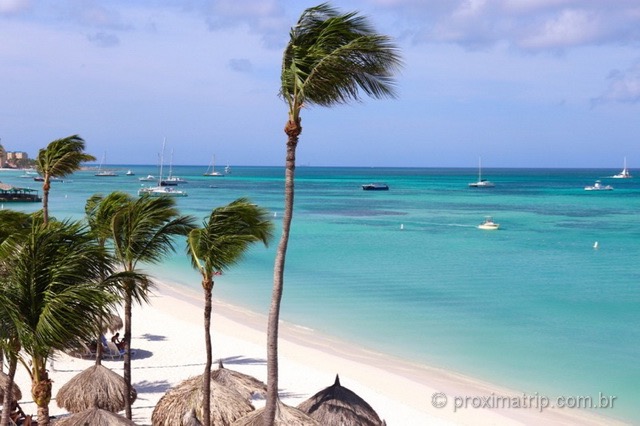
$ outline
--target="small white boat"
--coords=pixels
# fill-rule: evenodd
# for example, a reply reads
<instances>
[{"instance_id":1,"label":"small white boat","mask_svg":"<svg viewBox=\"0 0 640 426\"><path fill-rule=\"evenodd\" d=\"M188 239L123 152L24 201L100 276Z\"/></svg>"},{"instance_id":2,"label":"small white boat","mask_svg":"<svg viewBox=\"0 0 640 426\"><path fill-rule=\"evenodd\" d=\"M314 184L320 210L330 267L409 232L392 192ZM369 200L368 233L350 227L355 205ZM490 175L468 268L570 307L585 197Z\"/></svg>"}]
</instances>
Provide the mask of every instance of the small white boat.
<instances>
[{"instance_id":1,"label":"small white boat","mask_svg":"<svg viewBox=\"0 0 640 426\"><path fill-rule=\"evenodd\" d=\"M39 176L38 172L36 170L32 169L24 169L23 171L24 173L18 177L22 178L31 178Z\"/></svg>"},{"instance_id":2,"label":"small white boat","mask_svg":"<svg viewBox=\"0 0 640 426\"><path fill-rule=\"evenodd\" d=\"M132 170L128 170L126 173L127 176L134 176L135 174Z\"/></svg>"},{"instance_id":3,"label":"small white boat","mask_svg":"<svg viewBox=\"0 0 640 426\"><path fill-rule=\"evenodd\" d=\"M184 197L188 195L187 192L176 189L171 186L158 186L154 187L148 187L142 188L137 191L139 196L164 197L162 196L171 197Z\"/></svg>"},{"instance_id":4,"label":"small white boat","mask_svg":"<svg viewBox=\"0 0 640 426\"><path fill-rule=\"evenodd\" d=\"M156 177L152 175L148 175L147 177L143 177L139 178L139 181L157 181L157 179Z\"/></svg>"},{"instance_id":5,"label":"small white boat","mask_svg":"<svg viewBox=\"0 0 640 426\"><path fill-rule=\"evenodd\" d=\"M468 184L469 187L478 188L489 188L496 187L494 183L485 179L482 179L481 164L481 159L479 159L478 180L477 182L473 182Z\"/></svg>"},{"instance_id":6,"label":"small white boat","mask_svg":"<svg viewBox=\"0 0 640 426\"><path fill-rule=\"evenodd\" d=\"M586 186L585 185L584 190L591 191L607 191L615 189L610 185L603 185L600 180L596 180L593 186Z\"/></svg>"},{"instance_id":7,"label":"small white boat","mask_svg":"<svg viewBox=\"0 0 640 426\"><path fill-rule=\"evenodd\" d=\"M624 163L623 170L618 174L611 176L613 178L630 178L632 177L630 173L627 168L626 160L626 156L624 159Z\"/></svg>"},{"instance_id":8,"label":"small white boat","mask_svg":"<svg viewBox=\"0 0 640 426\"><path fill-rule=\"evenodd\" d=\"M479 225L478 224L478 229L489 230L498 230L500 225L499 224L494 222L492 218L492 217L487 216L483 222Z\"/></svg>"}]
</instances>

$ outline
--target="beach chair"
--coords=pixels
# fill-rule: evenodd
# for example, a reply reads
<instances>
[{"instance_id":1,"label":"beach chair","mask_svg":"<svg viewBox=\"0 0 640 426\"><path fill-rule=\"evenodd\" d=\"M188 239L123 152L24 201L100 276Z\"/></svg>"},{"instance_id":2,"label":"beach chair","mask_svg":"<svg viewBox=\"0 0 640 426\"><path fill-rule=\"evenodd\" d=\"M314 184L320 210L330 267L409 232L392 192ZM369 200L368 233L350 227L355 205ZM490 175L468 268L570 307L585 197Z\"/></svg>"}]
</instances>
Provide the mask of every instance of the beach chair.
<instances>
[{"instance_id":1,"label":"beach chair","mask_svg":"<svg viewBox=\"0 0 640 426\"><path fill-rule=\"evenodd\" d=\"M111 341L107 341L107 350L103 355L106 359L106 357L110 357L112 359L119 359L123 358L124 352L124 350L120 350L115 343Z\"/></svg>"}]
</instances>

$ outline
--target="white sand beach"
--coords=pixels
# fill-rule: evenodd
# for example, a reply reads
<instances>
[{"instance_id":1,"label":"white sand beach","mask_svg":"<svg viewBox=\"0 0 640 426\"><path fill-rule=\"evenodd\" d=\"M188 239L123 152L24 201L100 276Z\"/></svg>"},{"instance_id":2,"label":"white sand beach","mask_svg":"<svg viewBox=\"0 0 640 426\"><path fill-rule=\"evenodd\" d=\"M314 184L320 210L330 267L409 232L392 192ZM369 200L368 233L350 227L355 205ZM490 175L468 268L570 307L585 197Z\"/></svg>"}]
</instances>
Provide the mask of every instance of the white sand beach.
<instances>
[{"instance_id":1,"label":"white sand beach","mask_svg":"<svg viewBox=\"0 0 640 426\"><path fill-rule=\"evenodd\" d=\"M598 417L595 413L574 409L507 408L497 409L488 407L496 404L495 397L519 398L523 395L447 371L413 364L378 353L371 352L318 334L311 330L283 323L280 332L280 391L283 402L295 406L322 389L333 384L336 374L340 375L341 384L364 398L390 426L421 425L488 424L495 425L536 424L557 425L586 425L617 424L610 418ZM158 283L149 305L134 307L132 347L136 352L132 364L132 381L139 394L133 408L134 422L140 425L150 425L152 412L157 402L168 389L185 379L202 373L205 361L202 316L202 294L196 291ZM226 367L252 375L266 382L266 320L263 316L214 300L214 313L212 322L214 359L222 358ZM62 415L66 411L57 407L55 396L62 385L96 361L59 354L52 363L50 374L53 381L53 399L50 405L50 415ZM36 408L30 397L30 383L24 368L19 367L15 380L24 393L20 405L27 414L36 414ZM105 359L103 365L122 375L122 361ZM468 407L454 411L454 404L462 405L466 397ZM264 406L264 400L254 400L254 406ZM433 406L446 402L441 409ZM472 405L485 405L478 408Z\"/></svg>"}]
</instances>

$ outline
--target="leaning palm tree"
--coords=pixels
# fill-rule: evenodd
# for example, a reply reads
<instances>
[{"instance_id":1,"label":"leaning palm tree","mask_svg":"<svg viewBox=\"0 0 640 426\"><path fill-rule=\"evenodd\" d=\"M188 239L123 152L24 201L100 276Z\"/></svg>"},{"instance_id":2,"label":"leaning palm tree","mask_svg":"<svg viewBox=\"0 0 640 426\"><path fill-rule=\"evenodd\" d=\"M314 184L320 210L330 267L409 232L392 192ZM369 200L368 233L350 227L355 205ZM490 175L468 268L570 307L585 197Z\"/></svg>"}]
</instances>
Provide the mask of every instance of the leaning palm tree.
<instances>
[{"instance_id":1,"label":"leaning palm tree","mask_svg":"<svg viewBox=\"0 0 640 426\"><path fill-rule=\"evenodd\" d=\"M260 241L267 245L272 236L273 225L268 219L266 210L251 203L248 199L240 198L225 206L214 209L201 228L195 228L188 234L187 245L188 252L193 267L200 272L202 279L201 283L204 291L204 319L206 354L206 361L203 379L203 413L202 421L204 426L210 426L210 388L211 382L212 348L210 331L211 323L212 299L212 291L214 284L214 275L219 271L225 270L240 260L251 244Z\"/></svg>"},{"instance_id":2,"label":"leaning palm tree","mask_svg":"<svg viewBox=\"0 0 640 426\"><path fill-rule=\"evenodd\" d=\"M49 378L46 363L54 350L66 350L79 345L81 341L95 335L98 321L105 316L117 298L98 282L104 267L110 266L105 260L105 252L94 241L79 222L54 222L45 225L35 222L29 236L24 239L16 239L0 247L0 258L10 261L12 266L4 285L0 287L0 317L8 318L14 328L21 351L17 357L29 372L32 382L31 395L37 406L38 425L49 425L49 404L52 394L52 382Z\"/></svg>"},{"instance_id":3,"label":"leaning palm tree","mask_svg":"<svg viewBox=\"0 0 640 426\"><path fill-rule=\"evenodd\" d=\"M148 196L144 196L127 203L114 215L111 222L112 238L114 255L122 270L126 273L135 273L138 263L160 263L167 254L175 251L174 242L174 236L187 235L194 227L193 218L180 215L173 198L165 197L152 198ZM124 302L124 333L125 341L124 368L124 378L127 385L125 412L127 419L131 420L132 416L130 395L131 391L131 359L130 346L132 327L132 305L134 301L141 302L148 302L148 293L151 283L147 280L136 279L132 277L123 281L123 285L120 289Z\"/></svg>"},{"instance_id":4,"label":"leaning palm tree","mask_svg":"<svg viewBox=\"0 0 640 426\"><path fill-rule=\"evenodd\" d=\"M36 161L36 169L44 177L43 186L43 198L42 196L44 220L45 224L49 221L48 203L50 187L51 187L50 179L53 177L64 177L69 175L78 170L82 162L95 161L96 158L84 152L85 146L84 140L77 135L73 135L65 138L54 140L45 148L39 151Z\"/></svg>"},{"instance_id":5,"label":"leaning palm tree","mask_svg":"<svg viewBox=\"0 0 640 426\"><path fill-rule=\"evenodd\" d=\"M288 104L288 119L284 130L288 138L286 145L285 194L282 234L277 250L274 266L274 277L272 299L269 313L267 346L268 390L264 416L265 424L271 426L275 415L278 386L278 362L277 358L278 326L286 254L293 214L295 157L299 136L302 132L300 111L305 106L319 105L327 107L361 100L361 92L374 98L395 97L393 74L402 66L398 50L387 36L377 34L365 19L355 13L340 14L337 10L325 3L318 6L306 9L290 32L290 39L284 51L282 65L280 94Z\"/></svg>"}]
</instances>

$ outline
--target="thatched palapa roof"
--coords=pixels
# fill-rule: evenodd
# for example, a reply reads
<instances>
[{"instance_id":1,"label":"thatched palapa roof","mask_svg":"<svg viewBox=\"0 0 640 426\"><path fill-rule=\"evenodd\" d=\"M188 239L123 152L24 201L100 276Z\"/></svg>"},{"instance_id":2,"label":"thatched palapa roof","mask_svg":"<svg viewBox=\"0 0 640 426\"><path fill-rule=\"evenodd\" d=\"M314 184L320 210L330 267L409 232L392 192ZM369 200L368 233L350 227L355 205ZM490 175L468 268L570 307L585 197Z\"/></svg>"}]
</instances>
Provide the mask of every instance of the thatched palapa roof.
<instances>
[{"instance_id":1,"label":"thatched palapa roof","mask_svg":"<svg viewBox=\"0 0 640 426\"><path fill-rule=\"evenodd\" d=\"M335 383L331 386L324 389L305 401L298 405L298 408L303 411L323 425L330 426L383 426L385 424L369 404L356 394L350 390L341 386L338 375L336 375Z\"/></svg>"},{"instance_id":2,"label":"thatched palapa roof","mask_svg":"<svg viewBox=\"0 0 640 426\"><path fill-rule=\"evenodd\" d=\"M296 408L286 405L279 400L277 402L275 419L274 424L276 426L320 426L321 424L300 410ZM262 426L263 424L262 416L264 411L264 407L251 413L232 424L232 426Z\"/></svg>"},{"instance_id":3,"label":"thatched palapa roof","mask_svg":"<svg viewBox=\"0 0 640 426\"><path fill-rule=\"evenodd\" d=\"M125 408L125 402L126 384L123 377L102 365L93 365L72 378L66 384L61 387L56 396L56 401L58 406L65 409L70 412L76 413L93 408L97 408L113 412L119 412ZM131 398L131 402L135 401L138 393L132 387Z\"/></svg>"},{"instance_id":4,"label":"thatched palapa roof","mask_svg":"<svg viewBox=\"0 0 640 426\"><path fill-rule=\"evenodd\" d=\"M135 423L122 416L115 413L97 408L92 408L72 415L70 416L61 418L55 422L55 426L84 426L88 425L95 426L135 426Z\"/></svg>"},{"instance_id":5,"label":"thatched palapa roof","mask_svg":"<svg viewBox=\"0 0 640 426\"><path fill-rule=\"evenodd\" d=\"M198 420L202 419L203 413L203 374L182 382L165 393L158 402L152 414L152 425L157 426L186 426L185 419L194 410ZM228 425L254 410L253 406L241 395L237 392L211 380L210 413L210 421L212 425Z\"/></svg>"},{"instance_id":6,"label":"thatched palapa roof","mask_svg":"<svg viewBox=\"0 0 640 426\"><path fill-rule=\"evenodd\" d=\"M263 398L266 396L267 388L266 384L252 376L228 369L223 366L222 360L219 360L218 369L211 372L211 379L222 385L239 393L250 401L255 394Z\"/></svg>"},{"instance_id":7,"label":"thatched palapa roof","mask_svg":"<svg viewBox=\"0 0 640 426\"><path fill-rule=\"evenodd\" d=\"M0 405L4 398L4 391L9 381L9 375L3 372L0 372ZM13 388L13 400L18 401L22 399L22 394L20 389L14 381L12 388Z\"/></svg>"}]
</instances>

